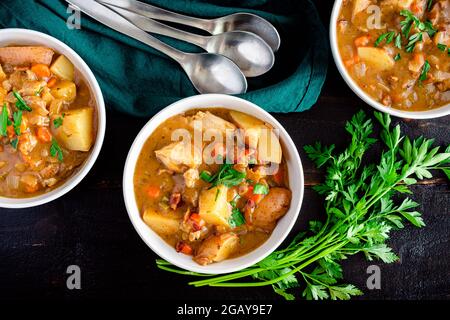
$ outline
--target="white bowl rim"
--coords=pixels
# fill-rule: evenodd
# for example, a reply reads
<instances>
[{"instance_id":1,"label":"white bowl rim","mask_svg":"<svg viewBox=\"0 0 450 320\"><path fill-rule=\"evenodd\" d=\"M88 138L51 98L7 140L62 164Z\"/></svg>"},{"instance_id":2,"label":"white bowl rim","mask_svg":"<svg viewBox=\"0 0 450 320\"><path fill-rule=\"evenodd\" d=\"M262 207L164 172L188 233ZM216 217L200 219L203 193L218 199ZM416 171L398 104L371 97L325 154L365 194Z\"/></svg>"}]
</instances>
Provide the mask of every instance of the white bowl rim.
<instances>
[{"instance_id":1,"label":"white bowl rim","mask_svg":"<svg viewBox=\"0 0 450 320\"><path fill-rule=\"evenodd\" d=\"M337 21L343 0L335 0L331 15L329 32L330 34L330 44L333 57L336 65L342 77L353 92L367 104L380 111L400 118L419 119L427 119L443 117L450 114L450 103L447 104L438 108L424 111L408 111L387 107L375 100L362 90L352 77L349 74L345 67L340 55L337 40Z\"/></svg>"},{"instance_id":2,"label":"white bowl rim","mask_svg":"<svg viewBox=\"0 0 450 320\"><path fill-rule=\"evenodd\" d=\"M52 201L64 195L70 191L81 182L93 166L97 159L103 144L106 127L106 113L104 99L99 85L94 75L89 67L77 53L67 45L61 41L47 34L33 30L17 28L7 28L5 29L0 29L0 41L3 41L2 37L6 34L9 40L16 37L28 38L28 42L47 46L52 48L56 46L63 48L65 54L70 55L69 60L76 65L89 85L91 91L95 98L96 102L97 122L98 120L96 139L88 157L75 173L71 176L60 186L46 193L32 197L24 198L18 198L0 197L0 207L13 209L28 208L41 205ZM20 45L22 43L11 40L12 44Z\"/></svg>"},{"instance_id":3,"label":"white bowl rim","mask_svg":"<svg viewBox=\"0 0 450 320\"><path fill-rule=\"evenodd\" d=\"M150 249L163 259L182 269L205 274L219 274L235 272L246 268L257 263L266 257L279 247L291 231L299 216L304 194L304 175L303 168L297 148L289 135L280 123L270 114L258 106L246 100L234 96L219 94L203 94L182 99L166 107L153 116L141 130L136 137L131 147L125 163L123 179L123 193L125 205L131 222L137 233ZM274 242L269 247L267 244L275 234L276 228L266 242L246 255L205 266L201 266L192 262L192 258L178 253L162 239L149 227L143 221L136 204L133 179L137 160L145 142L155 129L171 116L165 116L181 105L208 100L221 101L220 103L211 103L209 108L215 107L228 109L239 108L230 105L240 103L245 105L246 110L239 111L251 114L255 111L265 115L262 120L272 124L280 130L280 137L285 149L289 148L293 157L292 162L298 164L299 179L299 190L292 190L291 206L286 215L287 217L292 211L289 223ZM141 232L141 228L152 235L157 243L154 242ZM255 256L245 263L238 261L250 255ZM179 113L198 108L196 107L189 107L178 112ZM161 245L166 248L159 249L156 245ZM284 218L278 222L277 228ZM198 106L200 109L209 107ZM267 250L262 252L262 248ZM187 260L189 263L182 262Z\"/></svg>"}]
</instances>

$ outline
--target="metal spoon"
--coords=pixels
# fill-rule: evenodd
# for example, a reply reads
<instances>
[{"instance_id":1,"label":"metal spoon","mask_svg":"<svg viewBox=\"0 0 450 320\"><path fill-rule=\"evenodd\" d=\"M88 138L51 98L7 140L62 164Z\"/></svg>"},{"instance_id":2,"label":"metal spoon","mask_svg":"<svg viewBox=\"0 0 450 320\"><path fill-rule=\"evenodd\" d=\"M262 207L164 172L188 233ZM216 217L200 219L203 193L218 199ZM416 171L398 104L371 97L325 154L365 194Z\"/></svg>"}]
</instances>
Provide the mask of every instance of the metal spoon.
<instances>
[{"instance_id":1,"label":"metal spoon","mask_svg":"<svg viewBox=\"0 0 450 320\"><path fill-rule=\"evenodd\" d=\"M69 3L77 7L86 14L115 30L142 42L167 55L179 63L182 67L197 90L201 93L215 93L234 94L245 93L247 88L246 78L237 66L232 61L225 57L220 55L207 53L193 54L183 52L169 46L143 31L127 20L115 12L93 0L65 0Z\"/></svg>"},{"instance_id":2,"label":"metal spoon","mask_svg":"<svg viewBox=\"0 0 450 320\"><path fill-rule=\"evenodd\" d=\"M280 48L280 37L276 29L271 23L257 15L246 13L237 13L214 19L206 19L196 18L176 13L151 5L134 0L97 0L99 1L123 8L136 13L153 19L172 22L181 24L204 30L214 35L230 31L245 31L253 33L261 37L272 49L275 52Z\"/></svg>"},{"instance_id":3,"label":"metal spoon","mask_svg":"<svg viewBox=\"0 0 450 320\"><path fill-rule=\"evenodd\" d=\"M203 36L179 30L133 12L117 7L106 4L105 5L112 9L143 30L148 32L160 34L194 44L204 49L210 53L215 53L223 55L227 57L237 64L246 77L255 77L263 74L269 71L274 64L275 60L274 54L271 48L259 37L255 34L243 31L233 31L211 36Z\"/></svg>"}]
</instances>

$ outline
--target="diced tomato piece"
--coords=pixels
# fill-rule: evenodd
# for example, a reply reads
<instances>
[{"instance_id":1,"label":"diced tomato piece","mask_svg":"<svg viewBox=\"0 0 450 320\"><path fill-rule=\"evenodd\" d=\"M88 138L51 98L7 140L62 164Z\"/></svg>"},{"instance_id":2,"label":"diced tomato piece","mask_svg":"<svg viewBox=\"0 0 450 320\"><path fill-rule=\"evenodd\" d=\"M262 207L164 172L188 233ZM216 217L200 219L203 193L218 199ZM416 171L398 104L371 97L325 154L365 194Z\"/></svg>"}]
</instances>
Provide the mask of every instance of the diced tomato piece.
<instances>
[{"instance_id":1,"label":"diced tomato piece","mask_svg":"<svg viewBox=\"0 0 450 320\"><path fill-rule=\"evenodd\" d=\"M193 254L193 250L192 247L184 242L181 241L177 243L176 247L176 251L187 255L191 255Z\"/></svg>"}]
</instances>

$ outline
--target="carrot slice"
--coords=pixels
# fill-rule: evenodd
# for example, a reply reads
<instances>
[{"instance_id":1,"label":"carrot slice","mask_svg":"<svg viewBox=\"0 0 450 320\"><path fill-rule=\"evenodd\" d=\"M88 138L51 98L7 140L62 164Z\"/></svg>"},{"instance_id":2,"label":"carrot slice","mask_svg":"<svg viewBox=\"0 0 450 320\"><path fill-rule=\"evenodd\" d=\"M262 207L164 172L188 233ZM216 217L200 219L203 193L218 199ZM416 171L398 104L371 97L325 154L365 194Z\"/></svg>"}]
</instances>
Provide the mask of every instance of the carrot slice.
<instances>
[{"instance_id":1,"label":"carrot slice","mask_svg":"<svg viewBox=\"0 0 450 320\"><path fill-rule=\"evenodd\" d=\"M51 76L51 72L48 66L44 64L35 64L31 67L31 71L35 73L39 78L47 78Z\"/></svg>"},{"instance_id":2,"label":"carrot slice","mask_svg":"<svg viewBox=\"0 0 450 320\"><path fill-rule=\"evenodd\" d=\"M38 139L42 141L43 142L50 142L52 139L52 135L50 131L47 127L39 127L37 130L37 135Z\"/></svg>"},{"instance_id":3,"label":"carrot slice","mask_svg":"<svg viewBox=\"0 0 450 320\"><path fill-rule=\"evenodd\" d=\"M51 88L56 84L57 80L55 77L53 77L49 79L47 83L47 85L50 89Z\"/></svg>"},{"instance_id":4,"label":"carrot slice","mask_svg":"<svg viewBox=\"0 0 450 320\"><path fill-rule=\"evenodd\" d=\"M152 198L157 198L160 194L160 190L159 186L149 186L147 190L147 195Z\"/></svg>"}]
</instances>

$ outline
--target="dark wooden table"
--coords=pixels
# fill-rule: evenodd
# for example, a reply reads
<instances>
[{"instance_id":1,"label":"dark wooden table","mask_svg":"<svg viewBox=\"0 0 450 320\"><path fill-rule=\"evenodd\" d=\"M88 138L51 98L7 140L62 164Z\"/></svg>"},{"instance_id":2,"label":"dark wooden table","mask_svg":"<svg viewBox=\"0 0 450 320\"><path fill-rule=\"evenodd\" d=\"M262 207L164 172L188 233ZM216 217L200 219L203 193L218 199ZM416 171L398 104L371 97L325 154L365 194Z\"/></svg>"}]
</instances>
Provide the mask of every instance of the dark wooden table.
<instances>
[{"instance_id":1,"label":"dark wooden table","mask_svg":"<svg viewBox=\"0 0 450 320\"><path fill-rule=\"evenodd\" d=\"M147 120L129 117L109 111L107 121L108 125L105 142L100 157L91 172L73 191L54 202L35 208L24 210L0 210L0 298L17 299L71 299L86 298L173 299L278 299L270 287L251 289L193 288L186 284L188 279L158 270L154 263L156 256L144 243L134 230L129 220L124 206L121 186L123 165L132 140ZM422 204L420 208L427 226L421 230L408 226L404 230L392 233L391 245L401 258L400 262L389 265L375 262L381 269L381 290L370 290L366 289L367 267L371 264L358 255L344 262L345 281L355 284L364 291L365 295L359 299L450 299L450 196L448 182L439 173L436 178L413 187L414 199ZM291 135L301 153L306 176L306 188L303 206L295 230L302 230L311 218L320 218L323 214L321 198L310 188L321 180L322 174L315 169L302 151L302 147L317 140L327 143L337 143L338 147L344 147L349 138L344 134L343 125L359 109L372 110L354 95L344 83L330 59L329 75L321 97L311 111L299 114L279 114L275 115ZM403 131L412 137L422 135L435 138L437 143L442 145L450 143L449 117L423 121L400 121ZM80 266L82 271L82 289L69 291L66 287L66 267L74 264ZM317 1L323 20L327 26L332 1Z\"/></svg>"}]
</instances>

